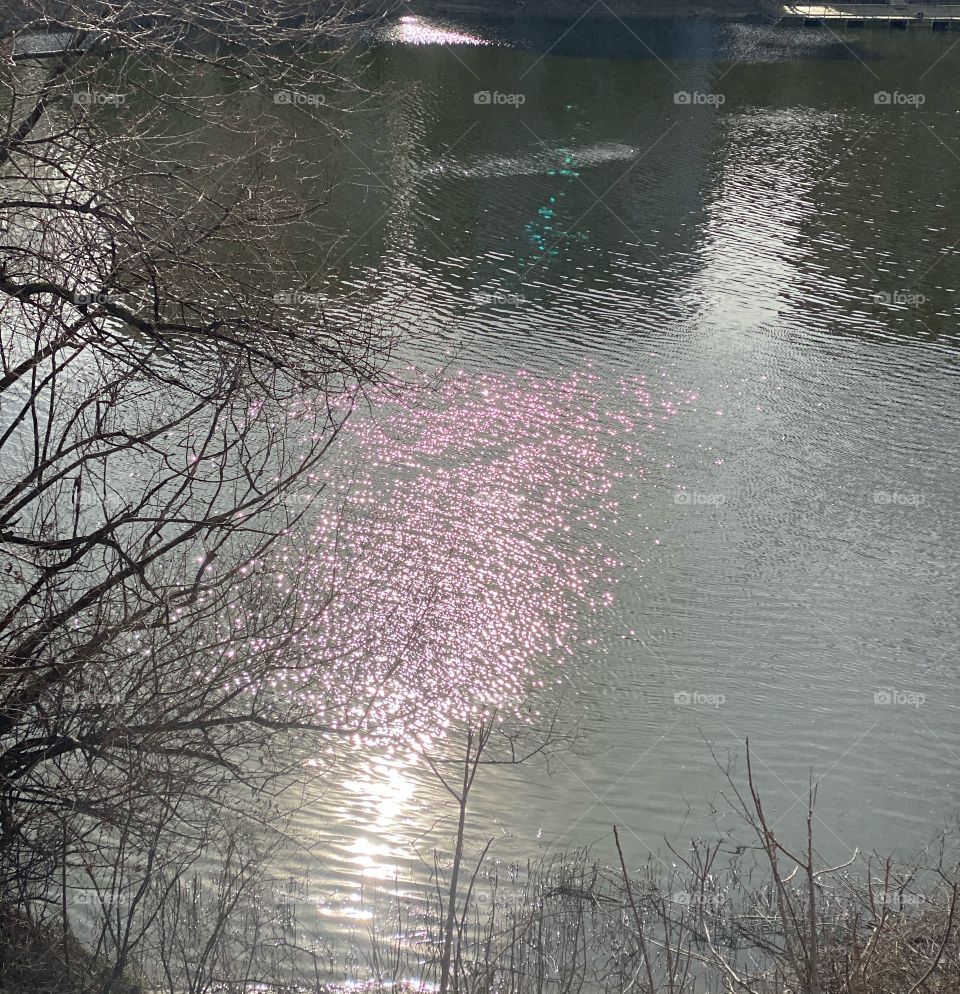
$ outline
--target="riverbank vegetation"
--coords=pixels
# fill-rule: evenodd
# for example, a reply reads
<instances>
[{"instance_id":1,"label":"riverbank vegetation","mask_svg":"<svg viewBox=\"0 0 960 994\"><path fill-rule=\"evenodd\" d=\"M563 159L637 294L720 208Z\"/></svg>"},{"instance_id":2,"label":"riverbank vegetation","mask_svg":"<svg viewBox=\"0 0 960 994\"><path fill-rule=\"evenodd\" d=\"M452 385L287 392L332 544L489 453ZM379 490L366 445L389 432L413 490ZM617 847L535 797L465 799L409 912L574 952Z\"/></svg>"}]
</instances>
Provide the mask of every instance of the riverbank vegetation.
<instances>
[{"instance_id":1,"label":"riverbank vegetation","mask_svg":"<svg viewBox=\"0 0 960 994\"><path fill-rule=\"evenodd\" d=\"M622 839L634 836L630 826L612 827L612 835L594 850L560 854L520 866L500 866L488 859L489 843L474 862L450 933L433 935L418 945L409 917L391 922L391 933L406 939L387 946L374 938L367 973L382 989L403 986L402 977L419 976L419 987L471 992L585 994L589 991L637 991L646 994L880 994L946 993L960 989L960 933L957 923L960 877L951 851L955 828L932 840L921 852L899 859L856 851L837 864L822 857L817 837L816 785L811 782L805 820L798 826L769 818L754 771L748 742L744 775L726 773L728 788L724 800L731 823L713 840L695 839L682 849L669 845L638 868L626 859ZM442 943L452 935L453 954L448 988Z\"/></svg>"},{"instance_id":2,"label":"riverbank vegetation","mask_svg":"<svg viewBox=\"0 0 960 994\"><path fill-rule=\"evenodd\" d=\"M651 856L638 867L623 853L632 828L620 825L594 847L505 866L493 856L490 841L463 853L459 888L446 856L437 856L433 890L418 900L386 899L372 918L331 947L316 932L318 906L305 876L270 877L263 862L250 877L231 875L237 891L218 878L188 877L177 884L183 915L167 933L167 948L145 933L121 975L116 974L109 944L98 943L96 956L70 933L3 911L3 940L0 944L0 990L4 994L49 991L131 994L191 992L334 994L345 991L456 991L465 994L584 994L595 991L653 994L917 994L949 994L960 986L960 933L957 926L958 874L949 854L954 829L909 859L855 853L839 866L822 861L813 842L816 808L809 808L807 826L784 826L784 833L808 838L807 849L792 850L767 820L759 790L748 773L742 795L731 781L732 808L740 806L738 828ZM183 974L165 974L175 944ZM450 894L456 898L452 926L446 916Z\"/></svg>"}]
</instances>

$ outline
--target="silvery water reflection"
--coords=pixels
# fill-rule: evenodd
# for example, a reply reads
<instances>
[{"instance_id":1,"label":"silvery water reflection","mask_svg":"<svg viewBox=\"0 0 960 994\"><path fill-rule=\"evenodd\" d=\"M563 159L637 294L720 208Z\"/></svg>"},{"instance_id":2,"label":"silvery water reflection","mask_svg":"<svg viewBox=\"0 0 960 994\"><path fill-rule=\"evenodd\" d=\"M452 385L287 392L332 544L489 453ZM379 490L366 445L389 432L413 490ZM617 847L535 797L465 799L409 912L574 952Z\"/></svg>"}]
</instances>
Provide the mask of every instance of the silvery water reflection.
<instances>
[{"instance_id":1,"label":"silvery water reflection","mask_svg":"<svg viewBox=\"0 0 960 994\"><path fill-rule=\"evenodd\" d=\"M347 880L389 880L417 869L416 842L430 849L442 836L424 837L446 818L436 788L424 795L427 776L417 754L465 714L485 705L525 713L529 689L570 683L570 666L592 642L589 620L611 604L620 561L605 539L625 493L636 495L653 463L650 441L696 396L675 386L666 375L622 377L615 390L589 370L549 379L520 370L513 375L463 373L445 378L436 390L425 377L373 399L372 410L348 423L342 464L330 471L331 510L318 521L311 537L285 549L281 585L295 572L319 600L335 593L309 643L318 669L328 674L322 702L343 701L342 723L368 728L384 740L377 750L361 745L351 761L357 764L317 808L307 807L300 828L314 834L318 816L337 839L331 848ZM344 913L359 914L352 889ZM328 861L331 849L318 847Z\"/></svg>"},{"instance_id":2,"label":"silvery water reflection","mask_svg":"<svg viewBox=\"0 0 960 994\"><path fill-rule=\"evenodd\" d=\"M318 663L335 656L329 693L363 698L376 688L374 726L400 725L409 736L420 723L428 735L464 707L510 703L520 698L530 680L544 681L543 663L570 653L578 612L596 610L611 598L606 586L619 564L602 541L604 523L617 510L610 491L627 477L639 484L645 472L646 439L694 395L676 396L666 380L649 385L644 377L623 378L615 395L595 374L581 373L550 380L520 371L513 376L460 374L446 378L437 392L407 387L397 400L376 401L371 416L354 419L342 444L356 460L331 482L345 489L345 517L321 520L294 570L318 575L311 587L326 597L328 572L336 570L338 590L315 637Z\"/></svg>"},{"instance_id":3,"label":"silvery water reflection","mask_svg":"<svg viewBox=\"0 0 960 994\"><path fill-rule=\"evenodd\" d=\"M495 857L520 860L539 847L595 842L617 821L637 859L671 839L723 831L729 820L711 744L722 759L751 736L778 825L789 833L811 768L823 777L821 839L825 852L920 846L957 806L957 566L956 255L950 247L960 208L955 182L956 108L932 98L920 115L892 114L873 103L873 91L926 71L944 50L937 39L860 36L847 47L828 35L743 26L646 26L644 39L659 54L589 60L575 31L546 57L533 26L512 50L507 26L477 27L404 21L367 66L368 81L390 91L383 110L357 117L348 177L333 199L342 219L330 308L372 307L380 319L416 329L407 354L424 371L449 362L438 392L381 399L351 427L343 463L330 476L348 505L340 532L350 581L316 637L318 654L338 640L349 649L331 691L374 685L381 719L433 736L470 700L513 701L527 681L558 681L590 732L590 752L565 757L551 778L538 769L503 771L480 782L471 814L471 838L496 837ZM345 777L297 816L328 914L341 923L369 914L371 887L411 891L428 876L431 851L449 845L448 810L411 746L355 752ZM317 590L326 590L334 512L312 539L290 550L300 569L319 558ZM727 104L678 111L672 93L720 87ZM524 108L475 105L475 90L526 91Z\"/></svg>"}]
</instances>

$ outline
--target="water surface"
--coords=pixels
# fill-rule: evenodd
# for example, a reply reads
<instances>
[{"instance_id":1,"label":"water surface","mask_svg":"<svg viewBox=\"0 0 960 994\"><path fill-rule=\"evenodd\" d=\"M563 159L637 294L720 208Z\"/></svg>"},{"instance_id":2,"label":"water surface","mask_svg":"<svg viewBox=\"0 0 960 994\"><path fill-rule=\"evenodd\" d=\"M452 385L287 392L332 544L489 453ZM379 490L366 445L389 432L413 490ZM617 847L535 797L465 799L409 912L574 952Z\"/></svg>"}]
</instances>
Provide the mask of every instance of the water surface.
<instances>
[{"instance_id":1,"label":"water surface","mask_svg":"<svg viewBox=\"0 0 960 994\"><path fill-rule=\"evenodd\" d=\"M800 832L809 771L821 779L818 831L824 854L918 848L957 808L958 478L958 275L960 115L951 83L957 59L949 38L679 22L471 24L403 18L349 65L369 94L331 95L323 112L352 130L332 202L330 243L312 248L330 308L371 314L408 334L402 357L412 380L443 370L428 401L379 400L354 424L345 452L359 509L346 546L369 594L343 604L336 624L353 633L373 671L403 643L418 686L513 704L529 681L551 684L586 733L585 750L560 756L550 768L491 769L474 793L470 838L507 862L558 847L608 842L616 822L636 860L672 841L733 827L718 759L741 767L746 736L778 830ZM294 834L307 851L320 913L337 924L365 918L375 887L429 877L434 851L449 848L451 805L414 750L353 751L346 775L297 814Z\"/></svg>"}]
</instances>

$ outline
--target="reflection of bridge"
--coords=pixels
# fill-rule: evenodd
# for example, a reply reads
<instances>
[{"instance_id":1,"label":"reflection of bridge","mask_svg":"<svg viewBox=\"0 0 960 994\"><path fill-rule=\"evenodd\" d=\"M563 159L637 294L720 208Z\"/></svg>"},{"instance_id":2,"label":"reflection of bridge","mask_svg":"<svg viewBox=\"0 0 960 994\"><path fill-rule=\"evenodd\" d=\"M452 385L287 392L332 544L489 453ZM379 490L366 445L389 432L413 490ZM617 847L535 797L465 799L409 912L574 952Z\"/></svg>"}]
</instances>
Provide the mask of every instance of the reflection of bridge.
<instances>
[{"instance_id":1,"label":"reflection of bridge","mask_svg":"<svg viewBox=\"0 0 960 994\"><path fill-rule=\"evenodd\" d=\"M960 3L949 3L942 0L875 0L865 3L846 3L840 0L830 3L795 2L791 0L759 0L765 13L780 23L789 25L859 27L876 26L900 29L911 27L923 27L929 30L946 30L960 28Z\"/></svg>"}]
</instances>

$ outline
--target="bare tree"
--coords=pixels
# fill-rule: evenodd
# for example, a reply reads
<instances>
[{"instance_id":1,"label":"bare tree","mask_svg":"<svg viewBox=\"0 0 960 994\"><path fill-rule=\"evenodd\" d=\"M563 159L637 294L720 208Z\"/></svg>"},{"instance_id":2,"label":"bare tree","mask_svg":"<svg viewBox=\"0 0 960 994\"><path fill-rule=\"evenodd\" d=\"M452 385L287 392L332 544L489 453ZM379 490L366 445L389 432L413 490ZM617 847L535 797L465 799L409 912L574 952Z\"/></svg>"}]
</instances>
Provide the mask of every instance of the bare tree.
<instances>
[{"instance_id":1,"label":"bare tree","mask_svg":"<svg viewBox=\"0 0 960 994\"><path fill-rule=\"evenodd\" d=\"M334 172L340 125L329 124L321 98L343 88L335 57L361 30L349 6L291 0L282 4L25 0L1 27L7 57L0 61L0 714L0 900L71 925L65 894L85 878L94 894L118 886L150 920L164 918L156 881L172 881L211 840L211 809L228 826L231 812L270 821L283 778L299 770L309 737L351 732L353 685L330 686L326 661L307 649L305 640L336 588L304 593L283 565L283 549L323 488L320 466L366 386L382 379L392 342L363 320L347 325L328 319L303 247L315 240ZM102 904L100 947L109 946L118 979L141 933L120 924L117 901ZM25 38L38 31L55 41L50 60L22 58ZM303 115L311 115L312 140L297 137ZM147 868L118 882L110 872L140 865Z\"/></svg>"},{"instance_id":2,"label":"bare tree","mask_svg":"<svg viewBox=\"0 0 960 994\"><path fill-rule=\"evenodd\" d=\"M452 864L445 888L439 957L439 991L445 994L456 981L456 969L460 964L460 941L477 875L489 848L489 841L483 848L465 897L462 893L461 875L467 839L466 826L470 795L480 768L488 766L519 766L539 757L547 758L559 750L572 747L576 738L575 729L564 728L557 705L546 722L534 721L506 710L487 708L468 715L458 733L445 736L436 752L423 751L423 759L456 806L457 824L452 850Z\"/></svg>"}]
</instances>

